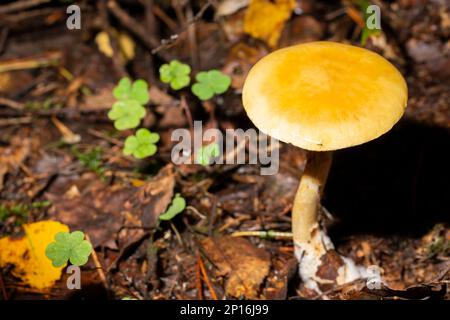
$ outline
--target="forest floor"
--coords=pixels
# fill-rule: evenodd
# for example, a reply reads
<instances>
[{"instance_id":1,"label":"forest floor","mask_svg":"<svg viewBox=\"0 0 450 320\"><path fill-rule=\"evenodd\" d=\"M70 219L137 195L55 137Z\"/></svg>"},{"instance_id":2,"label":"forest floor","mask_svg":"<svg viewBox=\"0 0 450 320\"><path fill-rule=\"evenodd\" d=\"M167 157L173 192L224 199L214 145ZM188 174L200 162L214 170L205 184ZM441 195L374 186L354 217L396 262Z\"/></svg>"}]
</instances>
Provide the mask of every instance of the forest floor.
<instances>
[{"instance_id":1,"label":"forest floor","mask_svg":"<svg viewBox=\"0 0 450 320\"><path fill-rule=\"evenodd\" d=\"M82 267L82 290L69 291L64 284L67 274L50 289L38 290L25 285L11 273L11 268L0 269L0 299L88 299L132 297L138 299L214 299L233 298L296 299L306 298L320 299L324 296L308 296L302 289L290 239L267 239L255 237L231 237L235 231L262 230L290 231L292 202L306 161L307 152L288 144L281 144L279 174L262 176L258 165L173 165L171 159L173 129L191 126L186 108L194 120L202 120L207 127L248 129L253 127L242 106L240 93L246 73L257 60L276 48L309 41L328 40L359 45L361 30L354 15L359 8L349 1L322 1L302 0L280 30L279 39L273 47L243 31L246 1L225 1L220 5L214 1L190 1L173 7L162 1L78 1L82 11L82 29L73 31L66 28L66 4L45 4L17 11L0 4L0 237L21 235L23 223L55 220L87 233L95 249L95 258ZM336 152L322 205L333 215L325 221L337 251L361 264L381 266L386 288L375 292L367 291L363 280L325 292L331 299L448 298L450 259L450 166L450 9L443 1L399 0L375 2L381 7L383 33L366 41L366 47L383 55L399 68L408 83L409 99L405 117L390 133L365 145ZM150 88L150 101L142 126L160 134L157 154L143 161L122 154L123 141L129 132L116 130L106 114L114 102L112 90L122 76L147 80ZM194 73L217 68L232 78L231 88L222 95L201 103L189 90L173 91L159 80L159 67L173 58L190 64ZM112 42L113 55L109 57L99 50L96 35L104 31L114 40L115 30L129 34L135 52L129 62L120 57L117 40ZM187 208L170 222L155 223L177 192L187 200ZM15 63L22 66L13 71L7 68Z\"/></svg>"}]
</instances>

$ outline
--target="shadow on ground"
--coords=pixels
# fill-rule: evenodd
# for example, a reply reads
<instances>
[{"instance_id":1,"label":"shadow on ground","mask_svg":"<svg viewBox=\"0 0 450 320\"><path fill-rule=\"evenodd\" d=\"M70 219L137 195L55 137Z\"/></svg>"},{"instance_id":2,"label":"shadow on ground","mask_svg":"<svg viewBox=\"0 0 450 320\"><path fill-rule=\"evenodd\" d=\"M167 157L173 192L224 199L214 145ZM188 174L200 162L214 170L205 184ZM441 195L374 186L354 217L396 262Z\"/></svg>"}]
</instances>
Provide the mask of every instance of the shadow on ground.
<instances>
[{"instance_id":1,"label":"shadow on ground","mask_svg":"<svg viewBox=\"0 0 450 320\"><path fill-rule=\"evenodd\" d=\"M382 235L393 234L416 236L422 235L439 222L449 223L450 216L450 131L442 128L430 127L406 121L399 124L387 134L367 144L335 152L333 164L325 191L323 204L339 221L330 231L335 237L367 233Z\"/></svg>"}]
</instances>

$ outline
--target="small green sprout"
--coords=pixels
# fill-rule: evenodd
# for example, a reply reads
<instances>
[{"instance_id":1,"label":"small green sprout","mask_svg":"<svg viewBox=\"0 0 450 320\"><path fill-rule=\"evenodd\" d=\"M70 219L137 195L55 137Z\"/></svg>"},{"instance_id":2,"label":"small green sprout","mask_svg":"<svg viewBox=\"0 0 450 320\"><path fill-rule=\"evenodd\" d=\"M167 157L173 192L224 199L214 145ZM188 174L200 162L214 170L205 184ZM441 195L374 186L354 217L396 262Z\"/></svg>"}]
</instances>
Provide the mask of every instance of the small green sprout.
<instances>
[{"instance_id":1,"label":"small green sprout","mask_svg":"<svg viewBox=\"0 0 450 320\"><path fill-rule=\"evenodd\" d=\"M8 218L10 214L8 209L5 205L1 204L3 205L0 205L0 221L4 222Z\"/></svg>"},{"instance_id":2,"label":"small green sprout","mask_svg":"<svg viewBox=\"0 0 450 320\"><path fill-rule=\"evenodd\" d=\"M146 113L144 106L149 101L148 86L144 80L137 80L132 84L129 78L122 78L114 89L113 94L118 101L114 103L108 114L109 118L114 121L114 125L117 130L123 130L135 128L139 125L141 119L145 117Z\"/></svg>"},{"instance_id":3,"label":"small green sprout","mask_svg":"<svg viewBox=\"0 0 450 320\"><path fill-rule=\"evenodd\" d=\"M190 65L184 64L177 60L173 60L168 64L164 64L159 68L160 76L160 80L164 83L170 83L170 87L175 90L181 89L189 85L190 81L190 75L191 70Z\"/></svg>"},{"instance_id":4,"label":"small green sprout","mask_svg":"<svg viewBox=\"0 0 450 320\"><path fill-rule=\"evenodd\" d=\"M166 212L159 216L160 221L161 220L166 221L173 219L173 218L184 210L186 206L186 202L184 198L179 195L181 194L177 193L172 201L171 205L169 207L166 211Z\"/></svg>"},{"instance_id":5,"label":"small green sprout","mask_svg":"<svg viewBox=\"0 0 450 320\"><path fill-rule=\"evenodd\" d=\"M125 145L123 151L124 155L130 155L132 154L135 158L139 159L143 159L147 157L155 154L157 150L157 146L155 144L160 140L159 134L150 132L150 131L144 128L140 128L142 129L137 130L136 135L129 136L125 141Z\"/></svg>"},{"instance_id":6,"label":"small green sprout","mask_svg":"<svg viewBox=\"0 0 450 320\"><path fill-rule=\"evenodd\" d=\"M25 204L20 203L18 204L13 205L9 206L6 206L2 204L0 206L0 221L4 222L10 217L14 217L15 219L15 225L17 226L21 225L27 221L28 219L30 209L31 210L29 206Z\"/></svg>"},{"instance_id":7,"label":"small green sprout","mask_svg":"<svg viewBox=\"0 0 450 320\"><path fill-rule=\"evenodd\" d=\"M60 232L55 235L55 241L49 244L46 249L46 256L51 260L54 267L60 267L65 265L69 260L72 265L79 266L86 264L93 249L91 243L83 238L86 236L80 231L75 231L71 233L67 232Z\"/></svg>"},{"instance_id":8,"label":"small green sprout","mask_svg":"<svg viewBox=\"0 0 450 320\"><path fill-rule=\"evenodd\" d=\"M48 201L38 201L33 203L30 205L21 203L13 205L7 206L0 203L0 222L5 222L8 218L13 217L15 218L15 225L19 226L27 222L30 211L34 209L42 209L47 207L52 204Z\"/></svg>"},{"instance_id":9,"label":"small green sprout","mask_svg":"<svg viewBox=\"0 0 450 320\"><path fill-rule=\"evenodd\" d=\"M231 83L231 78L217 70L212 70L205 72L199 72L196 76L197 83L192 86L192 91L199 99L203 100L207 100L214 96L214 94L221 94L228 90Z\"/></svg>"},{"instance_id":10,"label":"small green sprout","mask_svg":"<svg viewBox=\"0 0 450 320\"><path fill-rule=\"evenodd\" d=\"M202 165L205 166L209 165L211 163L211 159L218 157L220 154L220 149L218 143L214 142L210 144L209 144L198 149L196 155L196 159L197 163Z\"/></svg>"},{"instance_id":11,"label":"small green sprout","mask_svg":"<svg viewBox=\"0 0 450 320\"><path fill-rule=\"evenodd\" d=\"M82 165L84 167L94 172L100 176L102 176L105 170L102 166L102 155L103 151L101 147L97 147L93 148L84 152L80 151L77 147L73 147L71 151Z\"/></svg>"},{"instance_id":12,"label":"small green sprout","mask_svg":"<svg viewBox=\"0 0 450 320\"><path fill-rule=\"evenodd\" d=\"M53 204L49 201L45 200L43 201L36 201L32 203L31 207L35 209L40 209L51 206Z\"/></svg>"}]
</instances>

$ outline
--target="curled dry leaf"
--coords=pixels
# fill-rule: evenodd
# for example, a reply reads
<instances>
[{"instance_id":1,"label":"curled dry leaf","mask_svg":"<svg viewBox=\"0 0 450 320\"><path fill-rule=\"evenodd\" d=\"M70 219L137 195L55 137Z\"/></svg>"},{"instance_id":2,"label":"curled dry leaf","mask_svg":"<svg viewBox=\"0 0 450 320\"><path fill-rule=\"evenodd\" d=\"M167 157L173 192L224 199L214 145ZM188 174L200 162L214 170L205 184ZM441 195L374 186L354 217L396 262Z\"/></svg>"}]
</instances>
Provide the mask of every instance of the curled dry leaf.
<instances>
[{"instance_id":1,"label":"curled dry leaf","mask_svg":"<svg viewBox=\"0 0 450 320\"><path fill-rule=\"evenodd\" d=\"M260 287L269 272L271 263L269 253L262 249L256 247L246 239L226 236L217 238L207 238L202 241L202 246L205 253L209 259L218 269L218 275L227 277L225 289L227 295L238 298L243 296L249 299L261 298L260 293Z\"/></svg>"}]
</instances>

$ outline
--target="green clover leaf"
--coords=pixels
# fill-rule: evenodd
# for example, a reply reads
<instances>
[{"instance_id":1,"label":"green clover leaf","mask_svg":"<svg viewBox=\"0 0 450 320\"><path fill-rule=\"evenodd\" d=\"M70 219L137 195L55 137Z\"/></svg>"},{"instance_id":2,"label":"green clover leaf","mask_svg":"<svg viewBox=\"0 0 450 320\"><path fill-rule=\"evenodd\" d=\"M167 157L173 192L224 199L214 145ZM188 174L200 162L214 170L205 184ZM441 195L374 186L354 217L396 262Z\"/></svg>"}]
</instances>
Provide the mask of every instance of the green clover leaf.
<instances>
[{"instance_id":1,"label":"green clover leaf","mask_svg":"<svg viewBox=\"0 0 450 320\"><path fill-rule=\"evenodd\" d=\"M144 107L136 100L125 100L121 101L118 101L113 105L111 110L109 111L108 116L111 120L114 120L114 125L117 130L123 130L135 128L139 125L141 118L145 117L146 111Z\"/></svg>"},{"instance_id":2,"label":"green clover leaf","mask_svg":"<svg viewBox=\"0 0 450 320\"><path fill-rule=\"evenodd\" d=\"M129 78L124 77L120 80L118 84L113 90L113 96L118 100L123 100L128 99L129 96L131 91L131 86L132 86L131 82Z\"/></svg>"},{"instance_id":3,"label":"green clover leaf","mask_svg":"<svg viewBox=\"0 0 450 320\"><path fill-rule=\"evenodd\" d=\"M125 141L125 145L123 151L124 155L132 155L138 159L143 159L147 157L155 154L157 150L156 144L159 140L159 134L150 132L150 131L144 128L140 128L142 129L137 130L136 135L129 136Z\"/></svg>"},{"instance_id":4,"label":"green clover leaf","mask_svg":"<svg viewBox=\"0 0 450 320\"><path fill-rule=\"evenodd\" d=\"M113 92L114 97L118 100L112 107L112 108L108 114L109 119L114 120L114 125L116 129L121 130L136 128L139 124L141 119L145 117L146 111L143 105L147 104L149 100L148 87L147 83L143 80L137 80L132 84L129 78L122 78L114 89Z\"/></svg>"},{"instance_id":5,"label":"green clover leaf","mask_svg":"<svg viewBox=\"0 0 450 320\"><path fill-rule=\"evenodd\" d=\"M200 165L206 166L210 164L211 160L212 159L218 157L220 154L220 149L218 143L214 142L210 144L209 144L198 149L196 155L196 159L197 163L202 164Z\"/></svg>"},{"instance_id":6,"label":"green clover leaf","mask_svg":"<svg viewBox=\"0 0 450 320\"><path fill-rule=\"evenodd\" d=\"M166 221L173 219L173 218L184 210L186 206L186 202L184 198L179 195L181 194L177 193L172 201L171 205L169 207L166 211L166 212L159 216L160 221L161 220Z\"/></svg>"},{"instance_id":7,"label":"green clover leaf","mask_svg":"<svg viewBox=\"0 0 450 320\"><path fill-rule=\"evenodd\" d=\"M89 241L84 240L85 234L80 231L75 231L71 233L67 232L60 232L55 235L55 241L49 244L46 249L46 256L51 260L54 267L60 267L65 265L69 260L72 265L79 266L84 265L87 261L93 249Z\"/></svg>"},{"instance_id":8,"label":"green clover leaf","mask_svg":"<svg viewBox=\"0 0 450 320\"><path fill-rule=\"evenodd\" d=\"M139 104L143 105L147 104L149 100L148 87L147 82L143 80L137 80L132 84L129 78L124 77L120 80L118 84L113 90L113 94L116 99L120 101L133 100L137 101Z\"/></svg>"},{"instance_id":9,"label":"green clover leaf","mask_svg":"<svg viewBox=\"0 0 450 320\"><path fill-rule=\"evenodd\" d=\"M192 86L192 91L199 99L203 100L207 100L211 98L215 94L221 94L228 90L231 83L231 78L217 70L212 70L205 72L199 72L196 76L197 83Z\"/></svg>"},{"instance_id":10,"label":"green clover leaf","mask_svg":"<svg viewBox=\"0 0 450 320\"><path fill-rule=\"evenodd\" d=\"M170 87L175 90L178 90L185 87L189 85L190 81L189 75L191 71L190 65L184 64L177 60L173 60L168 64L164 64L159 68L160 76L160 80L164 83L170 83Z\"/></svg>"}]
</instances>

